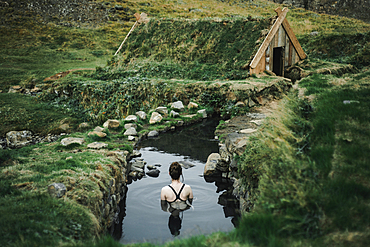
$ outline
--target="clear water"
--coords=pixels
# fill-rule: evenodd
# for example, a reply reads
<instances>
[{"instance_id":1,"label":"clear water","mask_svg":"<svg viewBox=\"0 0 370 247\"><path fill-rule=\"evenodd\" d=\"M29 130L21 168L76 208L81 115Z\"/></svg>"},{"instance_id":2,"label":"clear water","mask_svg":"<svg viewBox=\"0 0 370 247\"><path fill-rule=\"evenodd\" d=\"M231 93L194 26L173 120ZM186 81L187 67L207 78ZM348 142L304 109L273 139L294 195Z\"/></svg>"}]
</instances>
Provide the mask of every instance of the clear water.
<instances>
[{"instance_id":1,"label":"clear water","mask_svg":"<svg viewBox=\"0 0 370 247\"><path fill-rule=\"evenodd\" d=\"M168 225L170 213L162 211L160 205L160 192L162 187L171 183L170 177L168 173L168 169L170 164L175 161L188 161L196 166L188 169L183 169L184 183L189 184L193 191L194 196L193 207L181 213L180 212L181 224L180 235L176 238L187 237L202 234L208 234L217 231L229 231L233 229L232 216L228 217L230 211L218 203L220 196L223 192L222 186L218 187L213 183L207 183L202 176L206 160L210 153L214 152L218 152L218 143L214 138L213 134L218 121L212 120L208 120L177 132L162 133L158 138L143 141L138 148L142 154L142 158L150 165L160 164L160 175L156 179L148 176L133 182L128 186L126 204L126 215L123 220L122 227L122 234L119 242L125 244L139 242L145 242L162 243L175 238L171 233Z\"/></svg>"}]
</instances>

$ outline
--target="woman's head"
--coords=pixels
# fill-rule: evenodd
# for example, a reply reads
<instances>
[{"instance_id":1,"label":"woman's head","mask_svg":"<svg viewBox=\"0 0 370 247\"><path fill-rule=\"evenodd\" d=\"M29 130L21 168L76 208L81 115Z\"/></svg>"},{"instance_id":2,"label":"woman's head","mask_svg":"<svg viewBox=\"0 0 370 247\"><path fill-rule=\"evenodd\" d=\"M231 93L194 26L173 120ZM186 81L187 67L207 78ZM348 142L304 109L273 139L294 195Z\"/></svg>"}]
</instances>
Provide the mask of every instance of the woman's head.
<instances>
[{"instance_id":1,"label":"woman's head","mask_svg":"<svg viewBox=\"0 0 370 247\"><path fill-rule=\"evenodd\" d=\"M179 176L182 175L182 169L181 165L177 162L173 162L170 166L169 171L169 173L172 179L177 180L181 177Z\"/></svg>"}]
</instances>

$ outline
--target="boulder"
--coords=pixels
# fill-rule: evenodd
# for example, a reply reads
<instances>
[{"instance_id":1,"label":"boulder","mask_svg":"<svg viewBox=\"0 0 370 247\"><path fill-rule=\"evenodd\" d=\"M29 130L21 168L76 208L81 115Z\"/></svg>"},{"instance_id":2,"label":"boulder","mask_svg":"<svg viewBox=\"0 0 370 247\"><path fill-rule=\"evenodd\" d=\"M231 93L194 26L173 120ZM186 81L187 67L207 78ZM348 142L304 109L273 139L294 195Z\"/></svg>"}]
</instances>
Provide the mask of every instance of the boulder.
<instances>
[{"instance_id":1,"label":"boulder","mask_svg":"<svg viewBox=\"0 0 370 247\"><path fill-rule=\"evenodd\" d=\"M187 169L195 166L195 165L187 161L181 161L177 162L184 168Z\"/></svg>"},{"instance_id":2,"label":"boulder","mask_svg":"<svg viewBox=\"0 0 370 247\"><path fill-rule=\"evenodd\" d=\"M173 110L171 110L170 115L170 117L174 117L175 118L180 116L181 115L177 112Z\"/></svg>"},{"instance_id":3,"label":"boulder","mask_svg":"<svg viewBox=\"0 0 370 247\"><path fill-rule=\"evenodd\" d=\"M220 155L217 153L213 153L208 156L206 164L204 168L204 172L203 175L206 176L215 176L220 175L220 172L216 169L218 161L221 159Z\"/></svg>"},{"instance_id":4,"label":"boulder","mask_svg":"<svg viewBox=\"0 0 370 247\"><path fill-rule=\"evenodd\" d=\"M130 115L128 116L123 120L128 121L132 121L137 122L138 121L137 116L133 115Z\"/></svg>"},{"instance_id":5,"label":"boulder","mask_svg":"<svg viewBox=\"0 0 370 247\"><path fill-rule=\"evenodd\" d=\"M231 133L227 135L225 139L225 143L228 151L231 153L235 153L239 155L241 155L244 153L247 143L249 139L249 135L247 134Z\"/></svg>"},{"instance_id":6,"label":"boulder","mask_svg":"<svg viewBox=\"0 0 370 247\"><path fill-rule=\"evenodd\" d=\"M76 144L74 143L81 145L83 144L85 140L83 139L85 138L66 137L68 138L65 138L61 140L61 144L64 146L68 146L72 144Z\"/></svg>"},{"instance_id":7,"label":"boulder","mask_svg":"<svg viewBox=\"0 0 370 247\"><path fill-rule=\"evenodd\" d=\"M153 130L148 133L148 138L150 138L157 137L159 134L159 132L155 130Z\"/></svg>"},{"instance_id":8,"label":"boulder","mask_svg":"<svg viewBox=\"0 0 370 247\"><path fill-rule=\"evenodd\" d=\"M207 116L206 109L201 109L203 110L199 110L196 112L202 116L202 118L207 118Z\"/></svg>"},{"instance_id":9,"label":"boulder","mask_svg":"<svg viewBox=\"0 0 370 247\"><path fill-rule=\"evenodd\" d=\"M106 143L96 142L94 142L87 145L88 148L96 149L100 149L108 147L108 144Z\"/></svg>"},{"instance_id":10,"label":"boulder","mask_svg":"<svg viewBox=\"0 0 370 247\"><path fill-rule=\"evenodd\" d=\"M90 125L88 123L84 122L79 124L78 129L86 129L90 127Z\"/></svg>"},{"instance_id":11,"label":"boulder","mask_svg":"<svg viewBox=\"0 0 370 247\"><path fill-rule=\"evenodd\" d=\"M147 165L147 169L150 170L157 169L155 165Z\"/></svg>"},{"instance_id":12,"label":"boulder","mask_svg":"<svg viewBox=\"0 0 370 247\"><path fill-rule=\"evenodd\" d=\"M104 128L109 128L107 129L115 128L119 127L120 123L118 120L108 119L103 125Z\"/></svg>"},{"instance_id":13,"label":"boulder","mask_svg":"<svg viewBox=\"0 0 370 247\"><path fill-rule=\"evenodd\" d=\"M88 136L94 136L95 135L101 138L103 138L107 136L107 134L103 132L97 131L92 131L88 133Z\"/></svg>"},{"instance_id":14,"label":"boulder","mask_svg":"<svg viewBox=\"0 0 370 247\"><path fill-rule=\"evenodd\" d=\"M99 126L98 126L96 127L95 127L94 131L101 132L105 129Z\"/></svg>"},{"instance_id":15,"label":"boulder","mask_svg":"<svg viewBox=\"0 0 370 247\"><path fill-rule=\"evenodd\" d=\"M124 125L124 127L126 130L133 127L134 128L136 129L137 127L138 126L134 123L128 123Z\"/></svg>"},{"instance_id":16,"label":"boulder","mask_svg":"<svg viewBox=\"0 0 370 247\"><path fill-rule=\"evenodd\" d=\"M140 170L144 170L144 168L146 164L146 162L142 159L135 159L131 161L130 162L131 169L132 171L137 170L135 171L139 170L136 168L142 169Z\"/></svg>"},{"instance_id":17,"label":"boulder","mask_svg":"<svg viewBox=\"0 0 370 247\"><path fill-rule=\"evenodd\" d=\"M171 108L179 111L183 111L185 109L183 104L182 101L177 101L175 103L174 101L171 105Z\"/></svg>"},{"instance_id":18,"label":"boulder","mask_svg":"<svg viewBox=\"0 0 370 247\"><path fill-rule=\"evenodd\" d=\"M135 113L137 117L138 117L143 120L145 120L147 116L147 114L143 111L139 111Z\"/></svg>"},{"instance_id":19,"label":"boulder","mask_svg":"<svg viewBox=\"0 0 370 247\"><path fill-rule=\"evenodd\" d=\"M149 121L150 124L153 124L161 122L163 118L158 112L153 112Z\"/></svg>"},{"instance_id":20,"label":"boulder","mask_svg":"<svg viewBox=\"0 0 370 247\"><path fill-rule=\"evenodd\" d=\"M48 186L48 191L49 195L55 198L60 198L65 195L66 191L67 191L66 186L62 183L53 183L49 185Z\"/></svg>"},{"instance_id":21,"label":"boulder","mask_svg":"<svg viewBox=\"0 0 370 247\"><path fill-rule=\"evenodd\" d=\"M135 139L135 136L133 136L129 135L128 137L128 141L135 141L136 137Z\"/></svg>"},{"instance_id":22,"label":"boulder","mask_svg":"<svg viewBox=\"0 0 370 247\"><path fill-rule=\"evenodd\" d=\"M193 102L189 102L188 107L187 105L188 109L197 108L198 108L198 104Z\"/></svg>"},{"instance_id":23,"label":"boulder","mask_svg":"<svg viewBox=\"0 0 370 247\"><path fill-rule=\"evenodd\" d=\"M151 177L158 177L160 173L161 172L157 169L153 169L148 171L147 170L146 175L147 175Z\"/></svg>"},{"instance_id":24,"label":"boulder","mask_svg":"<svg viewBox=\"0 0 370 247\"><path fill-rule=\"evenodd\" d=\"M6 134L6 142L8 147L13 148L18 148L23 147L31 143L32 143L32 132L27 130L23 130L25 131L11 131Z\"/></svg>"},{"instance_id":25,"label":"boulder","mask_svg":"<svg viewBox=\"0 0 370 247\"><path fill-rule=\"evenodd\" d=\"M135 128L131 127L127 129L124 133L125 136L136 136L137 134L137 132Z\"/></svg>"},{"instance_id":26,"label":"boulder","mask_svg":"<svg viewBox=\"0 0 370 247\"><path fill-rule=\"evenodd\" d=\"M231 158L232 157L234 156L230 153L229 153L225 144L221 144L220 142L219 147L219 153L222 159L226 161L227 162L229 162Z\"/></svg>"},{"instance_id":27,"label":"boulder","mask_svg":"<svg viewBox=\"0 0 370 247\"><path fill-rule=\"evenodd\" d=\"M168 114L168 110L167 107L157 107L155 110L156 112L166 115Z\"/></svg>"},{"instance_id":28,"label":"boulder","mask_svg":"<svg viewBox=\"0 0 370 247\"><path fill-rule=\"evenodd\" d=\"M143 155L137 150L133 150L133 151L130 156L131 158L140 157Z\"/></svg>"},{"instance_id":29,"label":"boulder","mask_svg":"<svg viewBox=\"0 0 370 247\"><path fill-rule=\"evenodd\" d=\"M22 87L20 86L12 86L11 88L10 86L8 93L20 93L22 89Z\"/></svg>"}]
</instances>

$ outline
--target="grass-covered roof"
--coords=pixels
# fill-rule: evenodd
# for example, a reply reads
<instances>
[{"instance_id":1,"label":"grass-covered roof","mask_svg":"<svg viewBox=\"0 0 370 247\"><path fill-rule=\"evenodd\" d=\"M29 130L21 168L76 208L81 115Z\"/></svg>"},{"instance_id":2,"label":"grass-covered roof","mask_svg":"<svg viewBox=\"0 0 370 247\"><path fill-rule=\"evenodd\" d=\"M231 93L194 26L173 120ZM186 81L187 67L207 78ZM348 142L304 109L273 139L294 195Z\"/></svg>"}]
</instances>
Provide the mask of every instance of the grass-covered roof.
<instances>
[{"instance_id":1,"label":"grass-covered roof","mask_svg":"<svg viewBox=\"0 0 370 247\"><path fill-rule=\"evenodd\" d=\"M212 77L228 77L224 75L229 73L230 79L239 79L246 75L247 71L240 73L241 67L250 61L265 37L273 22L273 18L241 18L231 19L209 18L192 20L186 19L153 18L146 24L142 24L135 29L127 40L122 52L122 57L120 60L124 65L141 63L141 68L147 64L175 64L183 68L185 67L191 70L196 66L201 67L201 71L197 71L198 76L187 74L188 78L197 79L202 73L213 75L204 79L212 79Z\"/></svg>"}]
</instances>

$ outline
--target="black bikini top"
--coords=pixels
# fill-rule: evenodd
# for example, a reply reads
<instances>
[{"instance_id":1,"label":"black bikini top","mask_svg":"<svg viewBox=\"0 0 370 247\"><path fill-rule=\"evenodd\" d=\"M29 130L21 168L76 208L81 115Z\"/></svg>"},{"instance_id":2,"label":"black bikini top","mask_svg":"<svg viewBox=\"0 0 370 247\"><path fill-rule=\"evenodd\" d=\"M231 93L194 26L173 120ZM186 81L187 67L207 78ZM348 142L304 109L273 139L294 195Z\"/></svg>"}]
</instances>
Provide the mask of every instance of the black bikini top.
<instances>
[{"instance_id":1,"label":"black bikini top","mask_svg":"<svg viewBox=\"0 0 370 247\"><path fill-rule=\"evenodd\" d=\"M170 185L168 185L172 190L176 196L175 200L171 202L168 203L172 203L176 201L176 200L185 201L187 200L182 200L180 197L180 195L182 191L185 186L185 184L183 184L179 192L180 193L176 193L175 189Z\"/></svg>"}]
</instances>

